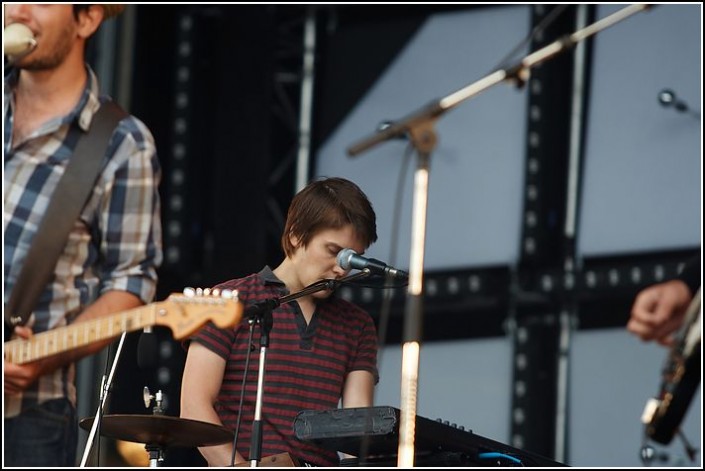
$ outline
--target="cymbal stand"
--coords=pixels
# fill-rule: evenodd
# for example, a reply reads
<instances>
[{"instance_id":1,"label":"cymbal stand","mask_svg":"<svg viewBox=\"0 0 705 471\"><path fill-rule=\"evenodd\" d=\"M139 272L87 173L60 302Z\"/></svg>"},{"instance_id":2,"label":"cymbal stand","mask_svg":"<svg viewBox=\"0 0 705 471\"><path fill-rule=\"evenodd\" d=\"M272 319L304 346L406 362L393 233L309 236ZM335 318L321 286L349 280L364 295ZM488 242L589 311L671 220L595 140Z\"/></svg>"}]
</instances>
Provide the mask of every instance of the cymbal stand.
<instances>
[{"instance_id":1,"label":"cymbal stand","mask_svg":"<svg viewBox=\"0 0 705 471\"><path fill-rule=\"evenodd\" d=\"M108 377L103 376L102 381L102 386L100 391L99 404L95 416L84 451L80 465L80 467L85 467L89 455L91 450L93 441L100 423L100 422L111 386L116 368L121 352L127 332L126 331L122 333Z\"/></svg>"},{"instance_id":2,"label":"cymbal stand","mask_svg":"<svg viewBox=\"0 0 705 471\"><path fill-rule=\"evenodd\" d=\"M149 467L161 467L164 460L164 451L163 447L158 444L146 444L145 448L149 454Z\"/></svg>"},{"instance_id":3,"label":"cymbal stand","mask_svg":"<svg viewBox=\"0 0 705 471\"><path fill-rule=\"evenodd\" d=\"M261 416L263 400L266 353L269 346L269 333L273 325L272 311L281 305L322 290L333 290L339 284L370 276L370 269L365 269L357 273L338 280L332 279L326 279L315 282L298 292L278 298L269 299L250 306L246 311L247 316L256 323L260 325L261 332L260 339L260 347L259 368L255 409L249 455L251 467L257 467L261 457L262 435L262 425Z\"/></svg>"},{"instance_id":4,"label":"cymbal stand","mask_svg":"<svg viewBox=\"0 0 705 471\"><path fill-rule=\"evenodd\" d=\"M165 458L165 450L161 445L154 443L145 444L145 448L149 455L149 467L161 467ZM155 403L152 413L154 415L163 415L164 409L162 408L163 394L159 389L155 395L151 395L149 389L145 386L143 389L143 400L147 409L153 399Z\"/></svg>"}]
</instances>

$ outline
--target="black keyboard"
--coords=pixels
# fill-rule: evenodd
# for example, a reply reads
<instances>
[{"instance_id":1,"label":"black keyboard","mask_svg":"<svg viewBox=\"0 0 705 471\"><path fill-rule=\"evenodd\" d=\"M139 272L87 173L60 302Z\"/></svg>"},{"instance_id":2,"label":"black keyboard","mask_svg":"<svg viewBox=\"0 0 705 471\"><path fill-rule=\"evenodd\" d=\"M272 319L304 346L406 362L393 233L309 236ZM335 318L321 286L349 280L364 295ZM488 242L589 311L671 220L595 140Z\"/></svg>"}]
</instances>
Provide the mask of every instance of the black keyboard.
<instances>
[{"instance_id":1,"label":"black keyboard","mask_svg":"<svg viewBox=\"0 0 705 471\"><path fill-rule=\"evenodd\" d=\"M399 435L400 409L388 406L302 411L295 418L294 427L297 438L314 442L324 448L349 454L359 458L340 461L342 466L395 466ZM478 435L469 430L442 422L425 418L417 415L414 441L416 466L528 466L561 467L566 465L533 453L521 450Z\"/></svg>"}]
</instances>

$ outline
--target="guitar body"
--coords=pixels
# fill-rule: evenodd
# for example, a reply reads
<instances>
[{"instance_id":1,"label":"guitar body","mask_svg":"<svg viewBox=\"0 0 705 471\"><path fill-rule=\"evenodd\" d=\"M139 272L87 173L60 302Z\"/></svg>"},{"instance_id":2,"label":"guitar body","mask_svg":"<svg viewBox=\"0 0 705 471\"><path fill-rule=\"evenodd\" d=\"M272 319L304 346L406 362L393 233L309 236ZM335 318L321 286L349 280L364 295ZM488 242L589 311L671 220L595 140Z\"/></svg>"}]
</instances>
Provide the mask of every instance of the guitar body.
<instances>
[{"instance_id":1,"label":"guitar body","mask_svg":"<svg viewBox=\"0 0 705 471\"><path fill-rule=\"evenodd\" d=\"M668 357L662 373L662 382L659 397L648 404L645 413L646 433L652 440L666 445L671 442L679 427L700 384L702 371L701 366L701 293L699 289L686 313L684 324Z\"/></svg>"}]
</instances>

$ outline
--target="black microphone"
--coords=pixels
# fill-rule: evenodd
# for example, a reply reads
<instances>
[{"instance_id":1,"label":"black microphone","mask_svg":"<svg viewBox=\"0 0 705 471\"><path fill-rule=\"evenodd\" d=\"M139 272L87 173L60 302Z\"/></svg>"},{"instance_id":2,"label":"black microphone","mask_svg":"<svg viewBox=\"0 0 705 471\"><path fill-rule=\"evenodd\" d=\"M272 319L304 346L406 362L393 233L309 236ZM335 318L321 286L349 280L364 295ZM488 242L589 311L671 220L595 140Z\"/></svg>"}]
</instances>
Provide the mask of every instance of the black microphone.
<instances>
[{"instance_id":1,"label":"black microphone","mask_svg":"<svg viewBox=\"0 0 705 471\"><path fill-rule=\"evenodd\" d=\"M155 368L157 364L157 342L156 335L150 330L152 329L148 327L141 333L138 341L137 352L137 361L139 369L146 370Z\"/></svg>"},{"instance_id":2,"label":"black microphone","mask_svg":"<svg viewBox=\"0 0 705 471\"><path fill-rule=\"evenodd\" d=\"M339 266L345 270L355 269L362 270L367 269L373 274L377 274L391 277L397 279L404 280L408 280L408 273L389 266L380 260L364 257L357 254L353 249L347 248L341 250L338 254L336 259Z\"/></svg>"}]
</instances>

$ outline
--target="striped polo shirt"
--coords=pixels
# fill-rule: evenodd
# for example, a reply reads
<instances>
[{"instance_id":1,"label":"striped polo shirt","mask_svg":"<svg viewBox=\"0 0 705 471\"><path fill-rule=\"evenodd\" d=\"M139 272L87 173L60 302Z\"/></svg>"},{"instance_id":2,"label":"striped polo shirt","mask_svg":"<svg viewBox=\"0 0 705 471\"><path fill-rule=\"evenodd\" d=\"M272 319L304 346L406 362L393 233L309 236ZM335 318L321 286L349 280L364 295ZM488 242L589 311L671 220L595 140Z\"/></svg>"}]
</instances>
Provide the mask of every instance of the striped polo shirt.
<instances>
[{"instance_id":1,"label":"striped polo shirt","mask_svg":"<svg viewBox=\"0 0 705 471\"><path fill-rule=\"evenodd\" d=\"M272 312L273 322L266 357L262 413L262 457L285 452L315 465L330 466L339 464L337 453L296 439L293 426L295 417L299 411L312 409L321 410L337 408L343 391L344 381L349 373L356 370L370 371L377 381L377 342L375 325L371 316L360 308L344 300L332 297L317 302L315 311L308 326L297 302L282 304ZM219 329L210 323L193 338L227 361L223 381L217 400L216 409L224 427L235 430L249 341L249 326L246 318L233 329ZM247 306L265 300L285 296L289 293L283 282L277 279L269 267L265 267L260 273L223 283L217 288L237 290L241 301ZM260 327L255 325L244 399L237 449L248 460L256 400L260 346Z\"/></svg>"}]
</instances>

